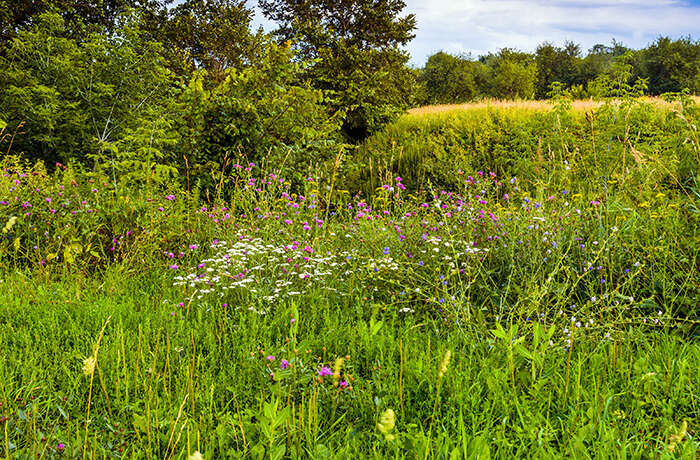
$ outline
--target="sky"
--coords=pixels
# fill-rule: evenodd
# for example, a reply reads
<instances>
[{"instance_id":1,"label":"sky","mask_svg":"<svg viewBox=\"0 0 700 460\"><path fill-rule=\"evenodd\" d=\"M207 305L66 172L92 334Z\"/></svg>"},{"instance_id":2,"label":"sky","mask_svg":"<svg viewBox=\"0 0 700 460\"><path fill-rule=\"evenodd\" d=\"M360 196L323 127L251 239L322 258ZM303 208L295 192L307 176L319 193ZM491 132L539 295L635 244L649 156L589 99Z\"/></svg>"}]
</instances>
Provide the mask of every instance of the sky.
<instances>
[{"instance_id":1,"label":"sky","mask_svg":"<svg viewBox=\"0 0 700 460\"><path fill-rule=\"evenodd\" d=\"M619 0L615 1L591 0L404 0L406 4L405 14L415 14L417 23L416 37L406 47L411 55L411 64L421 68L429 56L439 51L455 54L470 53L475 57L506 47L532 52L542 42L547 41L560 46L567 40L579 44L584 55L595 43L610 44L613 38L627 47L638 49L646 46L660 36L668 36L674 39L690 35L694 39L700 39L700 0ZM264 20L260 12L256 11L255 24L270 30L275 26ZM258 1L248 0L250 6L256 5Z\"/></svg>"}]
</instances>

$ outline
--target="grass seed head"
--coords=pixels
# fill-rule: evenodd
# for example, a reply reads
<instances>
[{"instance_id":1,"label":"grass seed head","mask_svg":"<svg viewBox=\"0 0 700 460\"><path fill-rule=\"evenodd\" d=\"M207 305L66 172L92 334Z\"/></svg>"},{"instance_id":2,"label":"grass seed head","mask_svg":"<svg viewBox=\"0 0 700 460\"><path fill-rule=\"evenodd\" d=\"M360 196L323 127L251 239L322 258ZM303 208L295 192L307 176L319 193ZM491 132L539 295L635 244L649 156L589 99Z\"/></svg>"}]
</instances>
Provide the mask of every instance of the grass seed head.
<instances>
[{"instance_id":1,"label":"grass seed head","mask_svg":"<svg viewBox=\"0 0 700 460\"><path fill-rule=\"evenodd\" d=\"M447 372L451 357L451 351L447 350L444 355L438 375L438 379L442 379L446 373Z\"/></svg>"},{"instance_id":2,"label":"grass seed head","mask_svg":"<svg viewBox=\"0 0 700 460\"><path fill-rule=\"evenodd\" d=\"M335 360L333 374L334 386L337 386L339 382L341 374L341 369L344 362L343 358L340 357Z\"/></svg>"},{"instance_id":3,"label":"grass seed head","mask_svg":"<svg viewBox=\"0 0 700 460\"><path fill-rule=\"evenodd\" d=\"M96 358L94 355L89 357L84 358L83 363L83 369L82 367L83 373L87 376L89 376L93 374L95 370L96 362Z\"/></svg>"}]
</instances>

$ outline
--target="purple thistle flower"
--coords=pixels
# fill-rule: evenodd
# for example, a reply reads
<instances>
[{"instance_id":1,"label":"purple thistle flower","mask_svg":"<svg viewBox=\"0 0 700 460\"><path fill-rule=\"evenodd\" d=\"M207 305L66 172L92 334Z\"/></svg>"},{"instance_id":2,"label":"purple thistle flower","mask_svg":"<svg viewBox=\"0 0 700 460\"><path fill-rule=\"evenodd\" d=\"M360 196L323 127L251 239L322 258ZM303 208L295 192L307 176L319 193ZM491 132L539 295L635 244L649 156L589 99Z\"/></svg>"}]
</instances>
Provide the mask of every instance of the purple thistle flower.
<instances>
[{"instance_id":1,"label":"purple thistle flower","mask_svg":"<svg viewBox=\"0 0 700 460\"><path fill-rule=\"evenodd\" d=\"M322 367L316 371L321 377L327 376L331 376L333 373L333 372L330 368L326 367Z\"/></svg>"}]
</instances>

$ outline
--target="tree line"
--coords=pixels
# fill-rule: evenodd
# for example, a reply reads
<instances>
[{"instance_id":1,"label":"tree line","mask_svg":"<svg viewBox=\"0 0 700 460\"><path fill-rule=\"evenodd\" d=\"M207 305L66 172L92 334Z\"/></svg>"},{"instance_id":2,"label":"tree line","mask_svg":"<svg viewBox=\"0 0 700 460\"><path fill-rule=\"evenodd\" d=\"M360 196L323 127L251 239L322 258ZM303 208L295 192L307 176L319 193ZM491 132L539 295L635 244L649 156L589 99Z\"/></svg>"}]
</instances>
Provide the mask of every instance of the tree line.
<instances>
[{"instance_id":1,"label":"tree line","mask_svg":"<svg viewBox=\"0 0 700 460\"><path fill-rule=\"evenodd\" d=\"M700 93L700 41L687 37L674 40L668 37L659 37L645 49L633 50L614 40L610 45L595 44L584 57L580 45L567 41L561 47L548 42L540 44L534 53L522 52L508 48L476 58L469 55L453 55L443 52L436 53L429 57L424 67L418 71L418 80L423 88L419 98L421 104L463 103L487 97L502 99L545 99L557 92L565 92L574 98L605 97L612 83L637 84L645 94L655 95L687 89L692 93Z\"/></svg>"}]
</instances>

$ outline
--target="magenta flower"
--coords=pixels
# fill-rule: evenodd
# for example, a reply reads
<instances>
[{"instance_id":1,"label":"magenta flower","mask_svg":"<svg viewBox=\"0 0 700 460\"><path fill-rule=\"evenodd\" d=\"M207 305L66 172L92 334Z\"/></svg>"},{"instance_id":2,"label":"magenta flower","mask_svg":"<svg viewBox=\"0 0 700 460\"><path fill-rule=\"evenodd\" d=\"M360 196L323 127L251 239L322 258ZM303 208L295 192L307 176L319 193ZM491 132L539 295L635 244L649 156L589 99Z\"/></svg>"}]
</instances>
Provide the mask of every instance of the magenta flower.
<instances>
[{"instance_id":1,"label":"magenta flower","mask_svg":"<svg viewBox=\"0 0 700 460\"><path fill-rule=\"evenodd\" d=\"M178 265L173 264L172 266L171 264L169 268L173 270L177 270L179 268Z\"/></svg>"},{"instance_id":2,"label":"magenta flower","mask_svg":"<svg viewBox=\"0 0 700 460\"><path fill-rule=\"evenodd\" d=\"M174 200L175 196L171 194L172 195L168 195L165 197L166 199L171 201Z\"/></svg>"},{"instance_id":3,"label":"magenta flower","mask_svg":"<svg viewBox=\"0 0 700 460\"><path fill-rule=\"evenodd\" d=\"M270 362L271 362L275 360L275 357L273 355L269 355L265 358Z\"/></svg>"},{"instance_id":4,"label":"magenta flower","mask_svg":"<svg viewBox=\"0 0 700 460\"><path fill-rule=\"evenodd\" d=\"M333 372L330 368L326 367L322 367L316 371L321 377L327 376L331 376L333 373Z\"/></svg>"},{"instance_id":5,"label":"magenta flower","mask_svg":"<svg viewBox=\"0 0 700 460\"><path fill-rule=\"evenodd\" d=\"M290 365L288 360L284 359L283 358L280 365L281 369L287 369L289 366Z\"/></svg>"}]
</instances>

